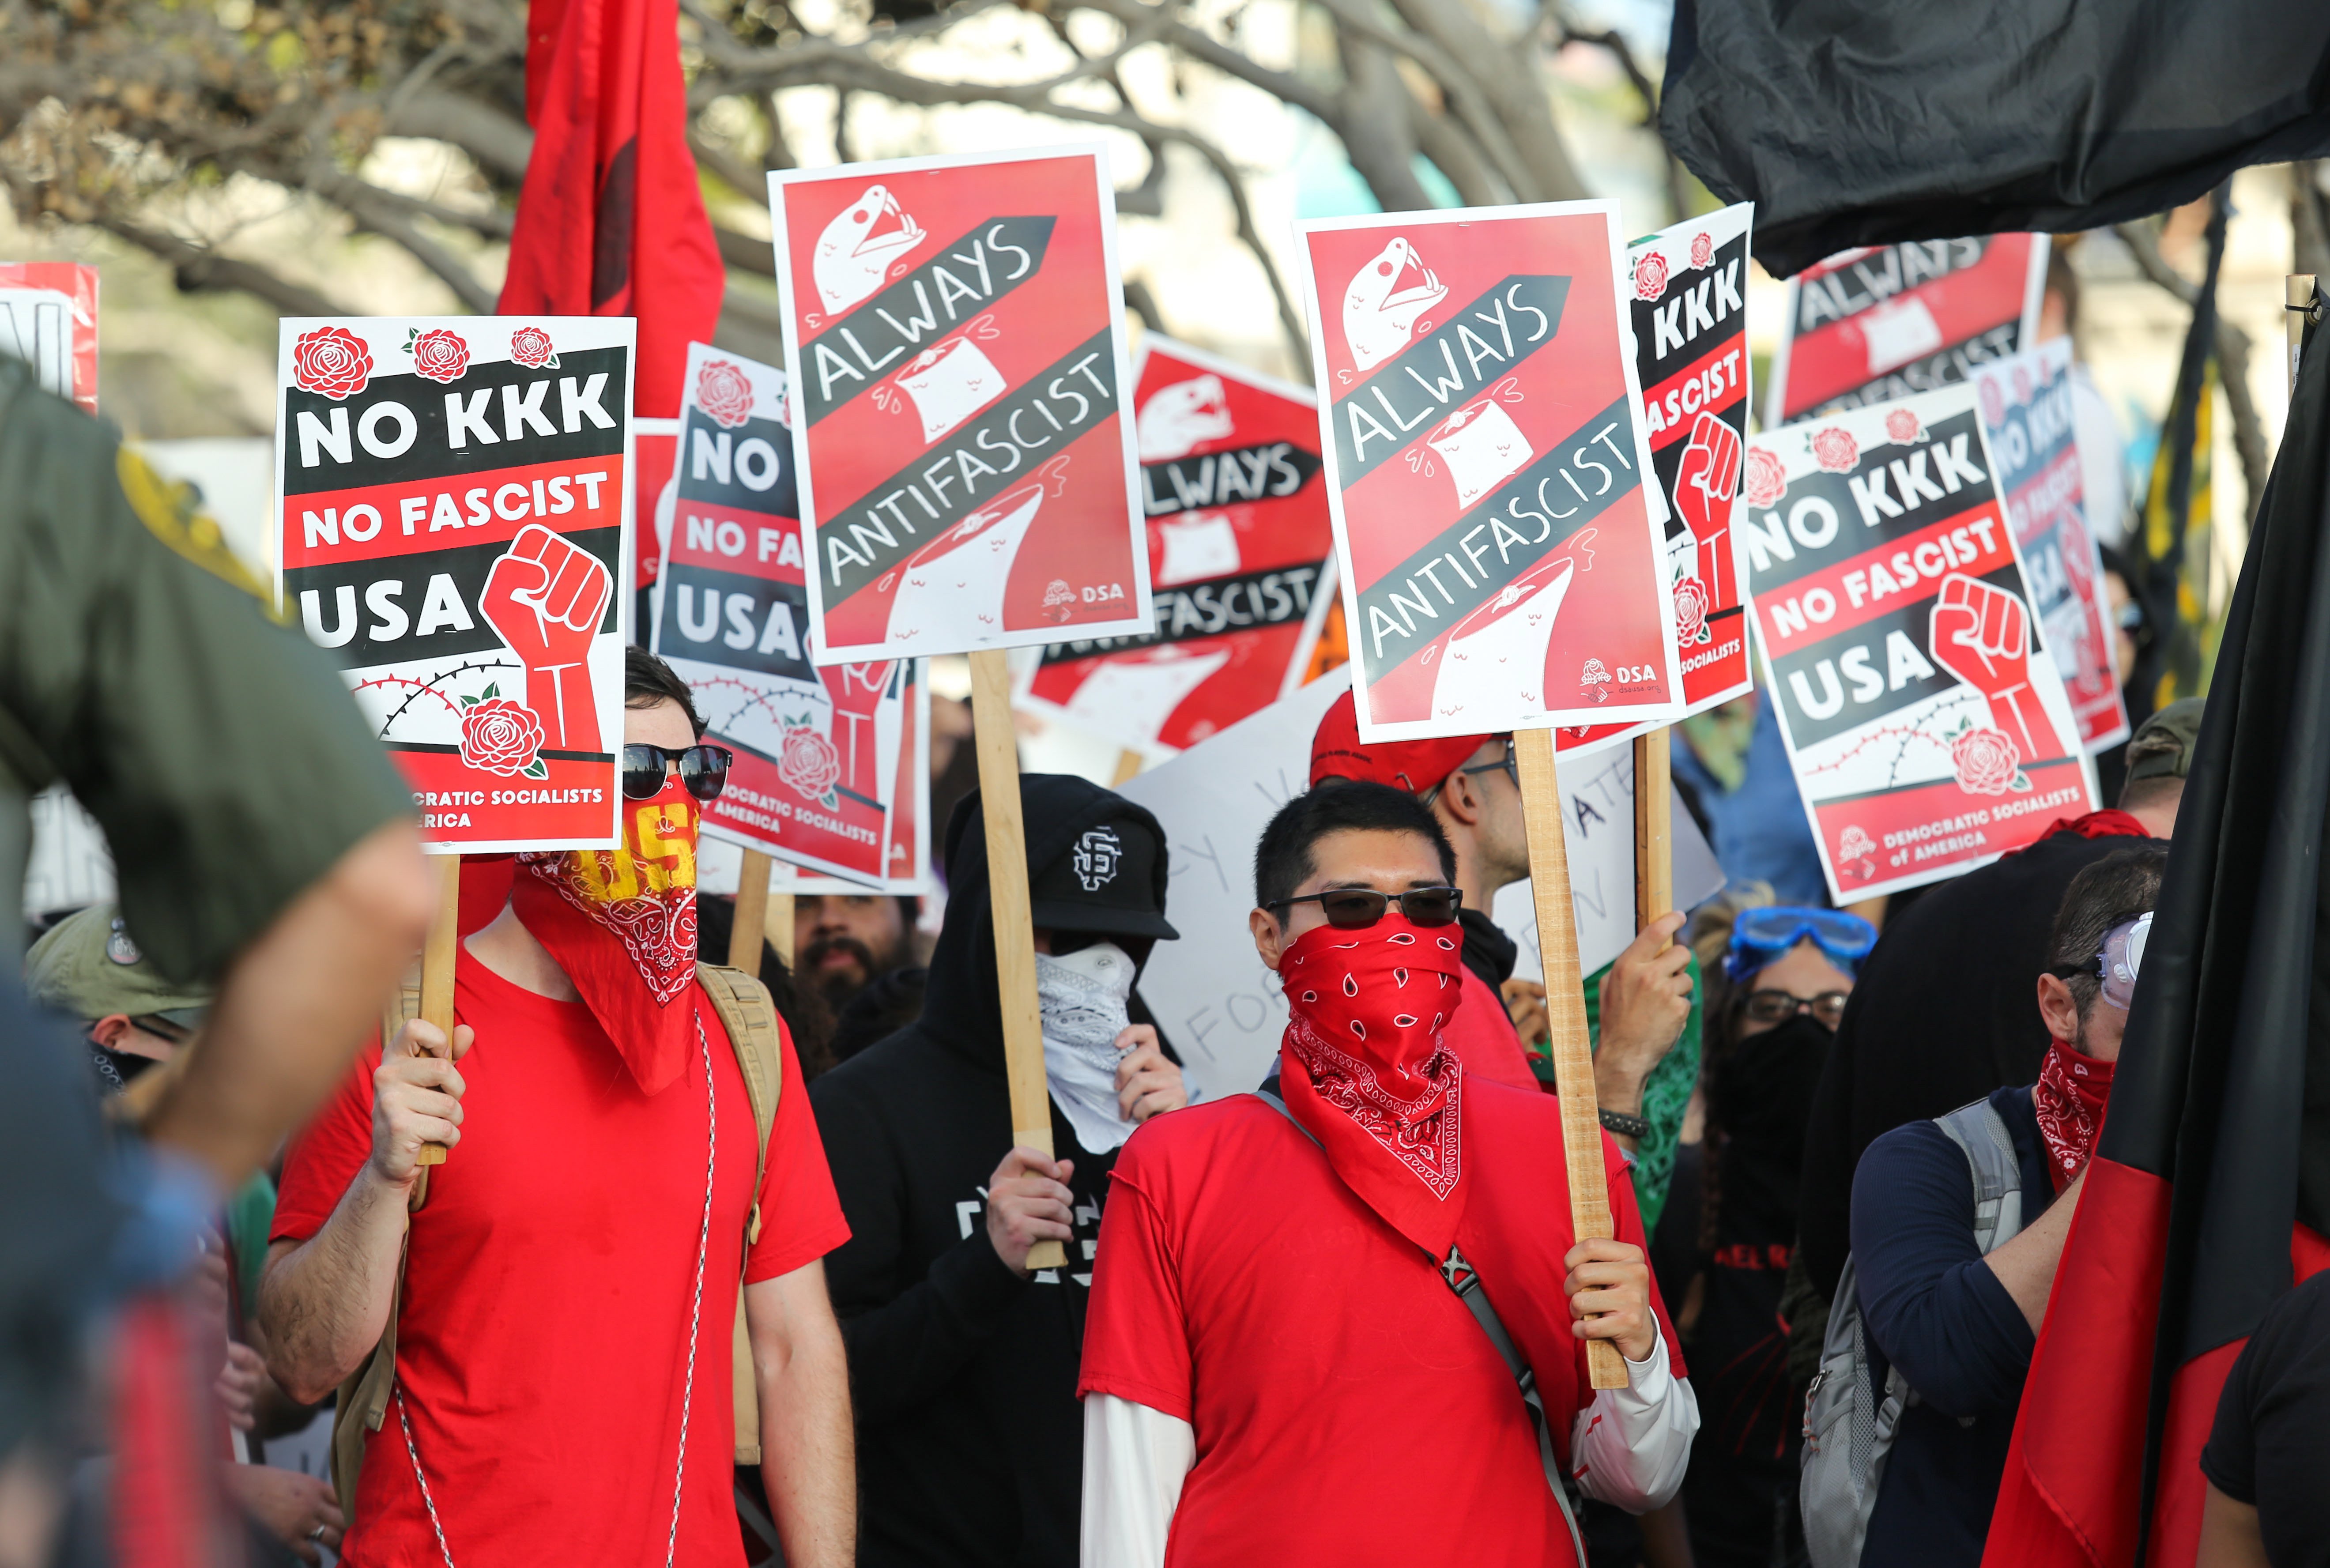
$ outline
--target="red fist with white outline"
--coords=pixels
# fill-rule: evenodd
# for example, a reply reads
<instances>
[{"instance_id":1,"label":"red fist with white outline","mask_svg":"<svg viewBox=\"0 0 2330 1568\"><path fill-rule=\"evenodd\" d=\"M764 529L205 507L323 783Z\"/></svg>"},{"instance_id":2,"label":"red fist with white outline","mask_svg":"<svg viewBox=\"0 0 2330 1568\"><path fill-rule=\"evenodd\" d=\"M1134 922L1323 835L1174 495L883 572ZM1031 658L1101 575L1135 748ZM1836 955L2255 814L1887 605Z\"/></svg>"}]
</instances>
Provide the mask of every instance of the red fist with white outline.
<instances>
[{"instance_id":1,"label":"red fist with white outline","mask_svg":"<svg viewBox=\"0 0 2330 1568\"><path fill-rule=\"evenodd\" d=\"M544 526L531 524L518 534L505 554L493 562L480 602L481 612L526 667L528 704L549 730L549 749L595 751L601 747L587 661L614 587L611 573L596 557Z\"/></svg>"},{"instance_id":2,"label":"red fist with white outline","mask_svg":"<svg viewBox=\"0 0 2330 1568\"><path fill-rule=\"evenodd\" d=\"M1988 701L1994 725L2018 742L2023 758L2032 762L2062 755L2062 748L2030 681L2030 620L2023 602L2012 592L1960 572L1947 576L1929 614L1929 645L1933 658L1953 676L1981 692Z\"/></svg>"},{"instance_id":3,"label":"red fist with white outline","mask_svg":"<svg viewBox=\"0 0 2330 1568\"><path fill-rule=\"evenodd\" d=\"M1699 545L1699 576L1710 590L1712 605L1726 606L1738 601L1728 531L1741 467L1741 441L1736 430L1714 414L1703 411L1697 415L1690 440L1680 461L1672 499Z\"/></svg>"}]
</instances>

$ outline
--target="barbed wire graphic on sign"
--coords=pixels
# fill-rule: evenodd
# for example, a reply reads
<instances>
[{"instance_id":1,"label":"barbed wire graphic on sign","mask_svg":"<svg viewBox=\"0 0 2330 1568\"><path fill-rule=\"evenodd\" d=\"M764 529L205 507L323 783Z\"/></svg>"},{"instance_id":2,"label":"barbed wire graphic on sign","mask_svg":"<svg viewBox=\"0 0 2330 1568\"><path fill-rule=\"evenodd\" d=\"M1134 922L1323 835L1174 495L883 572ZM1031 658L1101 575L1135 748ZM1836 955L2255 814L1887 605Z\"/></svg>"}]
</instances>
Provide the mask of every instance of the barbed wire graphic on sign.
<instances>
[{"instance_id":1,"label":"barbed wire graphic on sign","mask_svg":"<svg viewBox=\"0 0 2330 1568\"><path fill-rule=\"evenodd\" d=\"M1951 741L1927 725L1938 726L1967 704L1961 699L1937 709L1927 716L1927 724L1883 726L1870 732L1845 751L1826 761L1803 768L1802 774L1807 778L1842 770L1869 750L1890 740L1899 742L1887 767L1885 788L1899 784L1913 742L1922 741L1940 750L1946 758L1951 754Z\"/></svg>"},{"instance_id":2,"label":"barbed wire graphic on sign","mask_svg":"<svg viewBox=\"0 0 2330 1568\"><path fill-rule=\"evenodd\" d=\"M413 688L383 720L376 737L384 742L393 739L389 732L414 704L425 696L433 696L458 718L461 705L446 688L464 674L481 671L516 670L523 673L524 666L507 659L489 661L471 661L463 663L426 681L390 674L356 683L354 692L404 687Z\"/></svg>"}]
</instances>

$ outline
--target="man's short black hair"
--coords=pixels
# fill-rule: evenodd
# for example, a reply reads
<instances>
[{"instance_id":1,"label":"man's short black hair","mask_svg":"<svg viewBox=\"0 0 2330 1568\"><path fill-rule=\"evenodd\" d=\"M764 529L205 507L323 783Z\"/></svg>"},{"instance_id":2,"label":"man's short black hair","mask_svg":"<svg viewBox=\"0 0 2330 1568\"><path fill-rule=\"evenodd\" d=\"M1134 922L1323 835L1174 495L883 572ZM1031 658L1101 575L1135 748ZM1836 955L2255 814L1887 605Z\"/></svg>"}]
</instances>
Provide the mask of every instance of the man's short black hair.
<instances>
[{"instance_id":1,"label":"man's short black hair","mask_svg":"<svg viewBox=\"0 0 2330 1568\"><path fill-rule=\"evenodd\" d=\"M2078 969L2066 979L2084 1022L2100 992L2100 977L2094 962L2107 933L2115 926L2155 910L2169 853L2166 842L2148 841L2115 853L2084 868L2070 882L2057 912L2049 942L2049 967L2060 977Z\"/></svg>"},{"instance_id":2,"label":"man's short black hair","mask_svg":"<svg viewBox=\"0 0 2330 1568\"><path fill-rule=\"evenodd\" d=\"M1445 879L1453 885L1456 873L1455 856L1443 828L1432 811L1406 791L1374 782L1330 780L1290 800L1270 821L1256 846L1255 867L1256 903L1264 908L1292 897L1295 889L1316 872L1312 851L1319 839L1344 830L1411 832L1429 841L1436 853Z\"/></svg>"},{"instance_id":3,"label":"man's short black hair","mask_svg":"<svg viewBox=\"0 0 2330 1568\"><path fill-rule=\"evenodd\" d=\"M706 728L696 707L690 688L665 661L635 644L626 648L625 707L630 709L649 708L666 699L676 703L685 713L698 741Z\"/></svg>"}]
</instances>

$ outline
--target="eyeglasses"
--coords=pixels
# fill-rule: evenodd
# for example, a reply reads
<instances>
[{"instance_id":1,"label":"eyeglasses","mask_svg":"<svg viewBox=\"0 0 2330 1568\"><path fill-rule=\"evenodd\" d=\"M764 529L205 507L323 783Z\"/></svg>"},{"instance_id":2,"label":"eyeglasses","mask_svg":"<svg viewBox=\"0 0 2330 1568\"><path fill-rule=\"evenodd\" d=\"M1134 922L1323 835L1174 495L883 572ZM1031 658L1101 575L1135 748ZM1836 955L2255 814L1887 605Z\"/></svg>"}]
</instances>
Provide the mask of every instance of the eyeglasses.
<instances>
[{"instance_id":1,"label":"eyeglasses","mask_svg":"<svg viewBox=\"0 0 2330 1568\"><path fill-rule=\"evenodd\" d=\"M1264 907L1282 911L1300 902L1318 902L1330 924L1340 929L1368 929L1381 921L1390 902L1397 902L1406 918L1416 927L1446 927L1456 920L1462 895L1457 888L1443 886L1415 889L1396 895L1368 889L1340 889L1278 901Z\"/></svg>"},{"instance_id":2,"label":"eyeglasses","mask_svg":"<svg viewBox=\"0 0 2330 1568\"><path fill-rule=\"evenodd\" d=\"M721 795L734 755L728 749L706 743L677 750L641 743L626 743L621 751L622 789L627 798L649 799L660 793L668 776L668 764L677 763L680 779L690 794L700 801L709 802Z\"/></svg>"},{"instance_id":3,"label":"eyeglasses","mask_svg":"<svg viewBox=\"0 0 2330 1568\"><path fill-rule=\"evenodd\" d=\"M184 1046L194 1037L195 1031L156 1015L138 1015L129 1019L134 1026L175 1046Z\"/></svg>"},{"instance_id":4,"label":"eyeglasses","mask_svg":"<svg viewBox=\"0 0 2330 1568\"><path fill-rule=\"evenodd\" d=\"M1873 948L1879 936L1875 927L1864 919L1843 911L1799 906L1767 906L1743 910L1735 921L1726 960L1727 974L1735 981L1745 979L1772 959L1808 938L1833 962L1851 972Z\"/></svg>"},{"instance_id":5,"label":"eyeglasses","mask_svg":"<svg viewBox=\"0 0 2330 1568\"><path fill-rule=\"evenodd\" d=\"M1505 742L1505 753L1502 760L1458 768L1456 773L1469 776L1501 771L1507 774L1518 791L1520 788L1515 744L1509 736ZM1447 784L1444 779L1419 797L1420 801L1429 808Z\"/></svg>"},{"instance_id":6,"label":"eyeglasses","mask_svg":"<svg viewBox=\"0 0 2330 1568\"><path fill-rule=\"evenodd\" d=\"M1774 987L1751 991L1744 1002L1745 1017L1758 1024L1781 1025L1805 1012L1832 1031L1839 1025L1848 999L1845 992L1825 992L1807 999Z\"/></svg>"}]
</instances>

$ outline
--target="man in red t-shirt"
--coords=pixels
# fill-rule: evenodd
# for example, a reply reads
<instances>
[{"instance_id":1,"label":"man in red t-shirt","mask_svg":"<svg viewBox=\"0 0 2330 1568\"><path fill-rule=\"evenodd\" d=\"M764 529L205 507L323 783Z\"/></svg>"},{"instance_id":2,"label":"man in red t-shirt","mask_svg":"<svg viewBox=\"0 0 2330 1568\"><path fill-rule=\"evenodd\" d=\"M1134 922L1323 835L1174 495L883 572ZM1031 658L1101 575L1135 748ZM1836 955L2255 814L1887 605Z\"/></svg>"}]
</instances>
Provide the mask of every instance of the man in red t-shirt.
<instances>
[{"instance_id":1,"label":"man in red t-shirt","mask_svg":"<svg viewBox=\"0 0 2330 1568\"><path fill-rule=\"evenodd\" d=\"M457 965L453 1039L418 1021L372 1052L289 1151L259 1302L276 1378L300 1400L320 1399L360 1364L384 1330L403 1253L394 1397L366 1450L341 1557L354 1568L593 1563L740 1568L744 1560L733 1496L734 1317L741 1281L762 1424L762 1476L793 1568L838 1568L854 1552L855 1478L846 1363L820 1260L848 1237L790 1039L782 1043L784 1083L757 1192L757 1130L737 1057L694 974L696 801L716 795L725 761L704 751L688 690L660 661L631 648L626 675L624 845L616 850L522 857L500 917L466 940ZM422 1142L450 1146L408 1229L408 1201Z\"/></svg>"},{"instance_id":2,"label":"man in red t-shirt","mask_svg":"<svg viewBox=\"0 0 2330 1568\"><path fill-rule=\"evenodd\" d=\"M1403 790L1428 808L1449 843L1456 866L1450 880L1463 894L1459 917L1466 1005L1451 1023L1447 1043L1471 1074L1528 1089L1539 1082L1521 1047L1515 1019L1533 1014L1541 1037L1544 991L1537 983L1511 978L1518 947L1492 919L1492 904L1501 890L1530 876L1529 847L1510 733L1369 743L1359 736L1353 695L1347 692L1330 707L1314 734L1310 778L1313 789L1329 779L1373 782ZM1684 918L1670 912L1650 923L1615 961L1605 989L1601 1039L1607 1047L1596 1053L1597 1102L1608 1127L1632 1150L1644 1075L1675 1044L1688 1022L1692 988L1686 949L1672 940Z\"/></svg>"},{"instance_id":3,"label":"man in red t-shirt","mask_svg":"<svg viewBox=\"0 0 2330 1568\"><path fill-rule=\"evenodd\" d=\"M1079 1383L1086 1420L1083 1568L1462 1563L1474 1568L1580 1563L1567 1501L1549 1483L1529 1409L1497 1346L1454 1287L1476 1275L1540 1394L1555 1461L1582 1493L1636 1513L1664 1505L1680 1488L1698 1411L1648 1270L1629 1182L1606 1184L1617 1236L1572 1244L1558 1102L1472 1073L1444 1044L1448 1025L1473 998L1463 985L1451 889L1455 859L1432 817L1406 790L1358 782L1295 798L1274 820L1258 845L1253 932L1264 961L1279 973L1291 1013L1278 1077L1261 1094L1236 1095L1159 1119L1133 1134L1119 1158L1103 1218ZM1629 1387L1594 1393L1587 1380L1585 1341L1611 1339L1626 1360ZM1605 1138L1606 1169L1624 1167Z\"/></svg>"}]
</instances>

